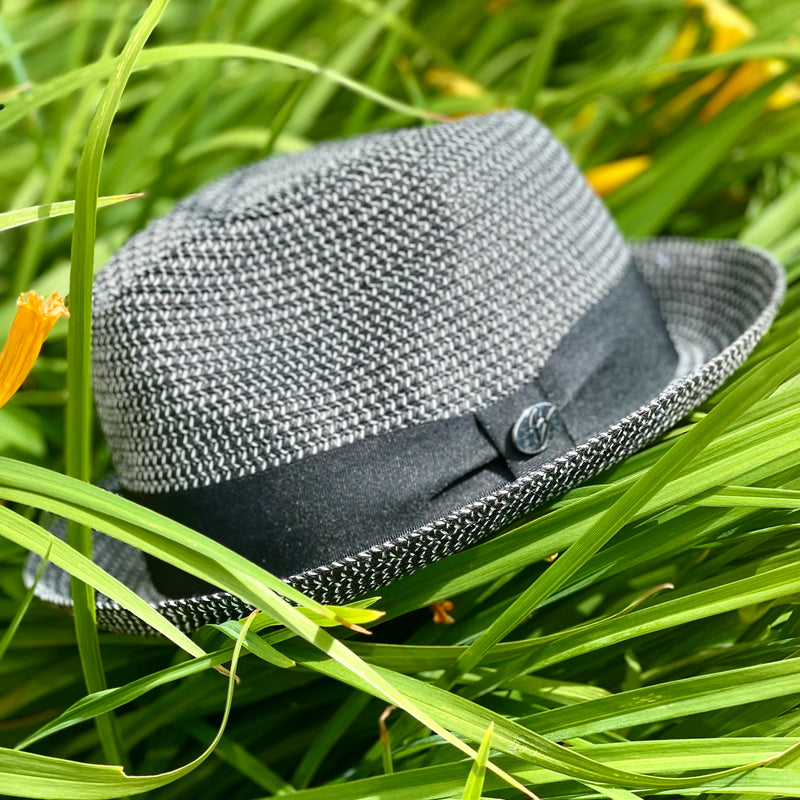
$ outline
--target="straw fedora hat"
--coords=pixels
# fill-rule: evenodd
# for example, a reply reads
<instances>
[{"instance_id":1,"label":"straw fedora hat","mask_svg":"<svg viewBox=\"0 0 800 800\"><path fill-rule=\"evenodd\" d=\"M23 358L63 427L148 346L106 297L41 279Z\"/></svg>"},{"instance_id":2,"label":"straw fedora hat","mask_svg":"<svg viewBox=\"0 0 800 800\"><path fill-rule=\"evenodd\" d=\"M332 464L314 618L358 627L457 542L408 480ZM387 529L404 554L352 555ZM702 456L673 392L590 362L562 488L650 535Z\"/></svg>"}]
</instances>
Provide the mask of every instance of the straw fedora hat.
<instances>
[{"instance_id":1,"label":"straw fedora hat","mask_svg":"<svg viewBox=\"0 0 800 800\"><path fill-rule=\"evenodd\" d=\"M300 154L269 159L238 170L190 197L130 240L97 277L94 290L93 377L97 408L116 472L106 486L206 534L323 602L341 603L363 595L499 531L530 511L644 447L707 397L742 363L774 318L784 287L780 266L762 251L725 241L697 242L672 237L629 243L560 144L539 121L519 111L326 143ZM94 558L184 630L246 613L245 603L109 537L95 534ZM97 599L98 622L108 629L146 634L146 624L101 594ZM69 575L50 564L35 592L55 605L70 605ZM25 570L29 584L38 562L32 555Z\"/></svg>"}]
</instances>

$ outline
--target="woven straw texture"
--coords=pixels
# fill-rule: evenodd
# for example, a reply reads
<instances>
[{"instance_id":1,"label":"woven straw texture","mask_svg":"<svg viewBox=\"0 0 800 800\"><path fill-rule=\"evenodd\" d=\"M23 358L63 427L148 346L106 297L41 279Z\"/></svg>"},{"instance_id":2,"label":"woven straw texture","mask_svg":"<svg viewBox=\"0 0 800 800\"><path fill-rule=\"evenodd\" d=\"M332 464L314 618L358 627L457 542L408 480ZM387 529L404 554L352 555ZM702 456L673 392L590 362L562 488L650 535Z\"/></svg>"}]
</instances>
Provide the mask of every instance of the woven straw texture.
<instances>
[{"instance_id":1,"label":"woven straw texture","mask_svg":"<svg viewBox=\"0 0 800 800\"><path fill-rule=\"evenodd\" d=\"M627 247L600 200L588 187L564 150L535 118L512 111L457 123L369 136L325 145L300 155L267 160L237 172L203 190L129 242L98 277L95 287L93 377L98 412L122 487L134 492L162 492L213 485L391 430L478 410L531 380L572 324L616 282L630 259Z\"/></svg>"},{"instance_id":2,"label":"woven straw texture","mask_svg":"<svg viewBox=\"0 0 800 800\"><path fill-rule=\"evenodd\" d=\"M765 253L731 243L663 239L628 245L568 157L542 126L527 115L508 113L447 125L366 137L247 167L199 193L133 239L98 277L95 289L94 373L97 402L121 486L134 491L166 491L210 485L385 432L478 409L533 379L568 329L613 286L633 256L657 300L680 359L679 375L652 401L571 451L444 518L286 581L321 601L342 604L500 531L522 515L642 448L706 398L740 365L770 325L783 292L782 269ZM247 605L225 593L175 600L162 597L151 584L142 553L96 532L94 559L184 630L246 614ZM115 631L148 634L150 628L110 599L97 596L98 624ZM50 565L36 589L37 596L56 605L70 605L69 575ZM25 567L29 584L38 561L34 556Z\"/></svg>"}]
</instances>

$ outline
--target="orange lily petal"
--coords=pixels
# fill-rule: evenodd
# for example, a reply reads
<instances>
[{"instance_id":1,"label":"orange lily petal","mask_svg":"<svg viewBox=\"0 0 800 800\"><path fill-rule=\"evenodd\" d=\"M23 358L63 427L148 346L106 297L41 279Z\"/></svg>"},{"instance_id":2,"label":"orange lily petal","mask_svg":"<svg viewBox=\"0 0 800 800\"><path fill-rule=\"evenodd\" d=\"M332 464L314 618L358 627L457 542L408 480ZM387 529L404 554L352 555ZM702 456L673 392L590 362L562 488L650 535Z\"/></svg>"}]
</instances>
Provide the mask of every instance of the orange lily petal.
<instances>
[{"instance_id":1,"label":"orange lily petal","mask_svg":"<svg viewBox=\"0 0 800 800\"><path fill-rule=\"evenodd\" d=\"M657 130L662 131L669 130L674 122L681 117L701 98L715 90L719 85L723 83L727 74L725 70L718 69L708 74L681 92L667 103L654 115L654 125Z\"/></svg>"},{"instance_id":2,"label":"orange lily petal","mask_svg":"<svg viewBox=\"0 0 800 800\"><path fill-rule=\"evenodd\" d=\"M615 190L628 182L647 169L652 163L652 157L648 155L640 155L611 162L589 169L586 173L587 180L600 195L604 197L610 194Z\"/></svg>"},{"instance_id":3,"label":"orange lily petal","mask_svg":"<svg viewBox=\"0 0 800 800\"><path fill-rule=\"evenodd\" d=\"M787 67L784 61L776 59L756 59L747 61L737 67L727 81L705 105L699 114L699 119L704 122L711 120L733 101L749 94L770 79L786 71Z\"/></svg>"},{"instance_id":4,"label":"orange lily petal","mask_svg":"<svg viewBox=\"0 0 800 800\"><path fill-rule=\"evenodd\" d=\"M8 338L0 355L0 406L4 405L20 387L30 371L41 349L42 344L56 322L61 317L70 317L61 297L55 292L46 300L33 291L19 295L17 302L17 313L12 323Z\"/></svg>"}]
</instances>

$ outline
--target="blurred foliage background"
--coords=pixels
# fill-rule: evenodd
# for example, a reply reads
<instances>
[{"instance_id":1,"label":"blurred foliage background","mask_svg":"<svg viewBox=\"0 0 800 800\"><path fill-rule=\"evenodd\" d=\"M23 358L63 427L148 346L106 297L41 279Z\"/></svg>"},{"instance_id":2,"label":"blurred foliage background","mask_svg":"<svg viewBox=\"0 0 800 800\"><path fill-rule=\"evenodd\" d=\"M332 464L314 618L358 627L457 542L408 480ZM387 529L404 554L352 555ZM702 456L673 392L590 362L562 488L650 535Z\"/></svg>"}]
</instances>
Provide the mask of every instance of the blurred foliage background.
<instances>
[{"instance_id":1,"label":"blurred foliage background","mask_svg":"<svg viewBox=\"0 0 800 800\"><path fill-rule=\"evenodd\" d=\"M562 587L514 621L511 643L494 644L487 658L445 686L445 670L548 568L545 558L578 540L618 496L617 488L659 466L676 442L700 427L731 390L725 388L661 442L495 540L390 587L375 606L388 612L367 645L346 631L335 634L358 656L477 750L490 721L494 735L484 752L541 798L796 797L797 787L797 544L798 398L796 376L759 395L765 363L780 367L797 348L800 233L798 6L793 0L568 0L216 0L170 0L139 58L115 114L102 164L99 195L138 195L98 211L94 259L96 269L134 232L210 179L257 158L302 150L326 139L514 107L532 111L550 126L608 203L625 234L736 238L768 249L786 265L789 288L780 319L737 378L753 392L725 415L716 440L688 462L655 502L631 510L627 524ZM164 640L99 634L105 679L111 687L140 687L74 713L73 723L26 749L69 762L19 761L8 748L0 756L0 794L43 797L121 796L149 789L151 798L216 797L423 798L522 796L494 774L485 779L464 755L399 710L378 726L387 699L298 638L290 625L268 635L297 665L286 669L252 654L241 661L229 726L210 758L166 789L117 781L116 788L90 788L83 762L124 762L132 775L164 773L194 759L214 738L228 687L210 668L177 680L186 655ZM146 7L144 2L3 0L0 17L0 212L0 236L0 331L8 331L20 291L68 292L73 218L22 209L75 198L78 165L103 88L115 76L116 58ZM20 574L25 548L0 537L0 746L12 748L87 695L72 620L34 602L28 609ZM25 386L0 412L0 456L62 472L65 460L66 330L57 324ZM98 428L91 451L92 479L100 479L112 468ZM426 605L445 598L454 602L452 625L434 624ZM209 653L228 646L224 631L204 630L194 637ZM13 513L38 522L37 511L15 502ZM98 729L90 722L112 707L117 711ZM26 769L41 789L14 782ZM746 765L759 766L727 776L709 774Z\"/></svg>"}]
</instances>

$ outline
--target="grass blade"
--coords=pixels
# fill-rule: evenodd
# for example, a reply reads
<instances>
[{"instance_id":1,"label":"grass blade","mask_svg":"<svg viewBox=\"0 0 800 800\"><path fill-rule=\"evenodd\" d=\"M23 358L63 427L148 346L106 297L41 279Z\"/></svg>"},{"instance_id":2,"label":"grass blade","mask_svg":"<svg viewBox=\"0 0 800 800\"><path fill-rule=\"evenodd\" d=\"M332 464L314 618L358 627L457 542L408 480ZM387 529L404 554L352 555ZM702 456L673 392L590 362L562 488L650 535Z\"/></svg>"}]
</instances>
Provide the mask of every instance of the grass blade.
<instances>
[{"instance_id":1,"label":"grass blade","mask_svg":"<svg viewBox=\"0 0 800 800\"><path fill-rule=\"evenodd\" d=\"M103 154L113 119L137 57L164 10L167 0L153 0L132 33L121 54L115 74L106 86L88 133L77 175L69 298L71 316L67 347L68 351L66 445L66 469L68 474L82 481L91 481L92 411L90 366L92 287L100 172ZM96 626L93 588L73 577L72 590L77 641L87 687L90 692L102 690L106 685ZM111 763L125 763L126 759L119 734L112 717L104 716L96 720L106 759ZM91 530L70 522L68 537L71 544L84 556L91 555Z\"/></svg>"},{"instance_id":2,"label":"grass blade","mask_svg":"<svg viewBox=\"0 0 800 800\"><path fill-rule=\"evenodd\" d=\"M226 700L221 723L216 735L205 751L187 765L163 774L139 777L126 775L121 767L79 763L0 747L0 782L5 793L14 796L47 800L98 800L135 795L167 785L189 774L209 757L221 739L228 721L233 698L238 660L249 626L245 622L232 653L230 674Z\"/></svg>"},{"instance_id":3,"label":"grass blade","mask_svg":"<svg viewBox=\"0 0 800 800\"><path fill-rule=\"evenodd\" d=\"M516 105L523 110L530 111L534 109L538 93L546 81L553 59L558 42L563 33L565 24L568 18L574 11L580 0L559 0L552 7L547 17L544 28L536 41L526 69L525 75Z\"/></svg>"},{"instance_id":4,"label":"grass blade","mask_svg":"<svg viewBox=\"0 0 800 800\"><path fill-rule=\"evenodd\" d=\"M48 548L35 574L34 579L29 589L28 589L13 618L0 639L0 661L2 660L31 603L34 596L35 589L49 561L50 552L50 548Z\"/></svg>"},{"instance_id":5,"label":"grass blade","mask_svg":"<svg viewBox=\"0 0 800 800\"><path fill-rule=\"evenodd\" d=\"M74 213L74 201L62 201L35 206L2 213L0 217L0 231L10 229L37 221ZM137 198L142 197L144 193L135 193L131 194L102 197L97 198L97 207L100 208Z\"/></svg>"},{"instance_id":6,"label":"grass blade","mask_svg":"<svg viewBox=\"0 0 800 800\"><path fill-rule=\"evenodd\" d=\"M477 756L474 761L462 795L462 800L479 800L482 796L486 769L494 728L494 724L490 723L482 740Z\"/></svg>"},{"instance_id":7,"label":"grass blade","mask_svg":"<svg viewBox=\"0 0 800 800\"><path fill-rule=\"evenodd\" d=\"M269 49L239 44L216 43L210 42L152 47L142 51L135 66L136 71L197 59L244 59L284 65L312 75L323 76L340 86L411 119L442 120L441 115L431 113L394 99L355 80L308 60ZM36 109L70 94L115 71L117 62L113 59L100 61L61 76L34 88L26 94L9 98L0 119L0 130L7 128Z\"/></svg>"}]
</instances>

